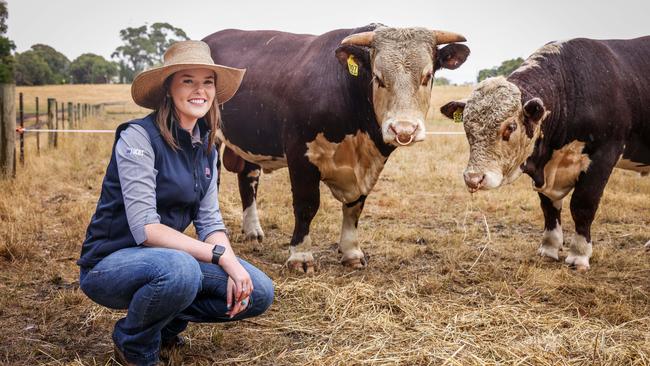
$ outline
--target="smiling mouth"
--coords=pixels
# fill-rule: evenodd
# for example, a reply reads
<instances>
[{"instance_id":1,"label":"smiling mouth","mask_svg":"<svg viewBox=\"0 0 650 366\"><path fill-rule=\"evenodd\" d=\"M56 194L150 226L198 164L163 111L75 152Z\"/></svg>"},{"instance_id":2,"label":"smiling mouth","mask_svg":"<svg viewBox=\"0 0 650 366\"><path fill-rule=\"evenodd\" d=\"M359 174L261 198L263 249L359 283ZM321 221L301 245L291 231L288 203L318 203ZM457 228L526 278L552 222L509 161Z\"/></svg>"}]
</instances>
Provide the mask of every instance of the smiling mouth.
<instances>
[{"instance_id":1,"label":"smiling mouth","mask_svg":"<svg viewBox=\"0 0 650 366\"><path fill-rule=\"evenodd\" d=\"M196 105L202 105L207 103L207 99L199 98L194 98L187 101L190 103Z\"/></svg>"}]
</instances>

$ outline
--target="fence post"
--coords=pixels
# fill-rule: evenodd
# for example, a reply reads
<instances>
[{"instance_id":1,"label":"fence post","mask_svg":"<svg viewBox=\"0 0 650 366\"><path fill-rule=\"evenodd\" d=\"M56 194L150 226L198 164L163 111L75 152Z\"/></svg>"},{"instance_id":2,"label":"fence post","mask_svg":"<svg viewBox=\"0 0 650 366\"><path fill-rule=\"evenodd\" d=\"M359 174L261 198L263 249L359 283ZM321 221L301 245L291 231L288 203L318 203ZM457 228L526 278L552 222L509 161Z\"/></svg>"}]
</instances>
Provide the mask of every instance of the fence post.
<instances>
[{"instance_id":1,"label":"fence post","mask_svg":"<svg viewBox=\"0 0 650 366\"><path fill-rule=\"evenodd\" d=\"M47 101L47 125L48 129L53 130L54 128L54 104L55 102L53 98L48 98ZM48 135L48 147L52 147L56 145L55 143L56 133L51 131Z\"/></svg>"},{"instance_id":2,"label":"fence post","mask_svg":"<svg viewBox=\"0 0 650 366\"><path fill-rule=\"evenodd\" d=\"M58 106L58 102L55 100L57 99L52 98L52 100L54 104L54 112L55 124L55 128L58 132L59 128L59 121ZM54 147L56 148L58 145L58 133L56 133L54 139Z\"/></svg>"},{"instance_id":3,"label":"fence post","mask_svg":"<svg viewBox=\"0 0 650 366\"><path fill-rule=\"evenodd\" d=\"M61 104L61 128L64 129L65 129L65 105L63 101Z\"/></svg>"},{"instance_id":4,"label":"fence post","mask_svg":"<svg viewBox=\"0 0 650 366\"><path fill-rule=\"evenodd\" d=\"M68 129L72 129L74 128L73 123L74 123L73 118L73 106L72 102L68 102Z\"/></svg>"},{"instance_id":5,"label":"fence post","mask_svg":"<svg viewBox=\"0 0 650 366\"><path fill-rule=\"evenodd\" d=\"M0 84L0 179L5 179L15 176L16 171L15 156L16 117L15 102L15 84Z\"/></svg>"},{"instance_id":6,"label":"fence post","mask_svg":"<svg viewBox=\"0 0 650 366\"><path fill-rule=\"evenodd\" d=\"M77 126L80 127L81 125L82 120L81 117L81 107L80 103L77 103Z\"/></svg>"},{"instance_id":7,"label":"fence post","mask_svg":"<svg viewBox=\"0 0 650 366\"><path fill-rule=\"evenodd\" d=\"M23 92L19 93L19 108L20 126L22 130L24 127L24 111ZM20 162L21 166L24 166L24 133L25 132L21 133L19 138L20 140Z\"/></svg>"},{"instance_id":8,"label":"fence post","mask_svg":"<svg viewBox=\"0 0 650 366\"><path fill-rule=\"evenodd\" d=\"M35 127L38 131L40 129L39 102L39 98L35 96L36 117L36 120ZM40 132L36 131L36 136L37 156L40 156Z\"/></svg>"}]
</instances>

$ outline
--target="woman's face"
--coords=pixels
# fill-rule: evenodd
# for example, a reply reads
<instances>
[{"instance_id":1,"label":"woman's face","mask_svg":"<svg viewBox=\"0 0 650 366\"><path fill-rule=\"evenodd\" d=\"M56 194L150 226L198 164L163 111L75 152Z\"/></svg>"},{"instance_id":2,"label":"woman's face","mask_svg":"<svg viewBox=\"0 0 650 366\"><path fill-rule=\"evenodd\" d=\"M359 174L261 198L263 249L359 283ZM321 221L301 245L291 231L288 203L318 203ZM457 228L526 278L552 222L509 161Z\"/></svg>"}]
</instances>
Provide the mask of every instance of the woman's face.
<instances>
[{"instance_id":1,"label":"woman's face","mask_svg":"<svg viewBox=\"0 0 650 366\"><path fill-rule=\"evenodd\" d=\"M169 92L174 104L177 115L183 125L194 123L197 119L206 115L213 103L216 91L215 86L215 75L212 70L200 68L179 71L172 76Z\"/></svg>"}]
</instances>

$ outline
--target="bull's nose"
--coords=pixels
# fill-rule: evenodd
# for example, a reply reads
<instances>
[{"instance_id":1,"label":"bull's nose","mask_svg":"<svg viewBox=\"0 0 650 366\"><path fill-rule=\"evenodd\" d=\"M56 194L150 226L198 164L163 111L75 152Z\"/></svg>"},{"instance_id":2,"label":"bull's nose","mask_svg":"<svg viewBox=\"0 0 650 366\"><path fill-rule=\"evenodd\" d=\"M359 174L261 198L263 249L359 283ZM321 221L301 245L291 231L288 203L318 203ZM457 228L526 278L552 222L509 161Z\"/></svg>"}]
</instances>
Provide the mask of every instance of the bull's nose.
<instances>
[{"instance_id":1,"label":"bull's nose","mask_svg":"<svg viewBox=\"0 0 650 366\"><path fill-rule=\"evenodd\" d=\"M485 174L483 173L465 172L463 175L466 186L471 190L469 191L474 191L478 190L481 186L485 177Z\"/></svg>"},{"instance_id":2,"label":"bull's nose","mask_svg":"<svg viewBox=\"0 0 650 366\"><path fill-rule=\"evenodd\" d=\"M391 131L394 133L396 142L402 145L406 145L410 144L413 140L416 132L418 128L418 125L411 122L403 121L399 121L394 123L390 126Z\"/></svg>"}]
</instances>

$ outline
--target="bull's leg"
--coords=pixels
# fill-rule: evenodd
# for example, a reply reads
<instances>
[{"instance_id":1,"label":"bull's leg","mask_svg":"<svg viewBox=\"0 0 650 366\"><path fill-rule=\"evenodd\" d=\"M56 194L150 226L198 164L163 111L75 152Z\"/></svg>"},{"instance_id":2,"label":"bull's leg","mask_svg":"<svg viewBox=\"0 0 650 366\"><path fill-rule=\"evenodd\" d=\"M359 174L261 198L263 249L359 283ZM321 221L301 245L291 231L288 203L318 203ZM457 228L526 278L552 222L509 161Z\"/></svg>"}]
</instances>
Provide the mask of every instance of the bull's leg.
<instances>
[{"instance_id":1,"label":"bull's leg","mask_svg":"<svg viewBox=\"0 0 650 366\"><path fill-rule=\"evenodd\" d=\"M290 244L290 256L286 264L290 269L302 271L306 273L311 273L314 269L314 259L311 250L311 239L309 233L311 223L318 210L320 202L320 192L319 187L320 175L316 167L307 162L303 164L299 162L295 165L289 164L289 171L291 183L294 213L295 222L293 235Z\"/></svg>"},{"instance_id":2,"label":"bull's leg","mask_svg":"<svg viewBox=\"0 0 650 366\"><path fill-rule=\"evenodd\" d=\"M566 263L570 264L580 271L585 271L589 269L590 265L589 260L592 254L592 242L590 233L591 225L594 219L601 198L605 187L615 164L622 151L622 145L616 146L606 146L597 151L591 156L591 163L586 172L581 175L576 184L571 201L570 206L572 217L575 223L576 231L576 235L569 248L569 254L566 259Z\"/></svg>"},{"instance_id":3,"label":"bull's leg","mask_svg":"<svg viewBox=\"0 0 650 366\"><path fill-rule=\"evenodd\" d=\"M342 221L341 237L339 243L339 249L342 254L342 264L356 268L362 268L366 266L366 260L362 251L361 251L357 237L358 220L362 212L365 202L366 196L361 196L357 201L342 205L343 220Z\"/></svg>"},{"instance_id":4,"label":"bull's leg","mask_svg":"<svg viewBox=\"0 0 650 366\"><path fill-rule=\"evenodd\" d=\"M265 235L260 224L256 204L257 189L261 170L260 166L246 161L242 170L238 174L238 178L239 190L242 203L243 212L242 223L242 232L244 233L246 240L256 240L261 243Z\"/></svg>"},{"instance_id":5,"label":"bull's leg","mask_svg":"<svg viewBox=\"0 0 650 366\"><path fill-rule=\"evenodd\" d=\"M563 233L561 223L561 218L562 200L553 201L543 194L539 193L540 201L544 216L545 223L544 226L544 231L541 244L538 250L538 254L543 257L548 257L557 260L559 259L559 251L563 243Z\"/></svg>"}]
</instances>

